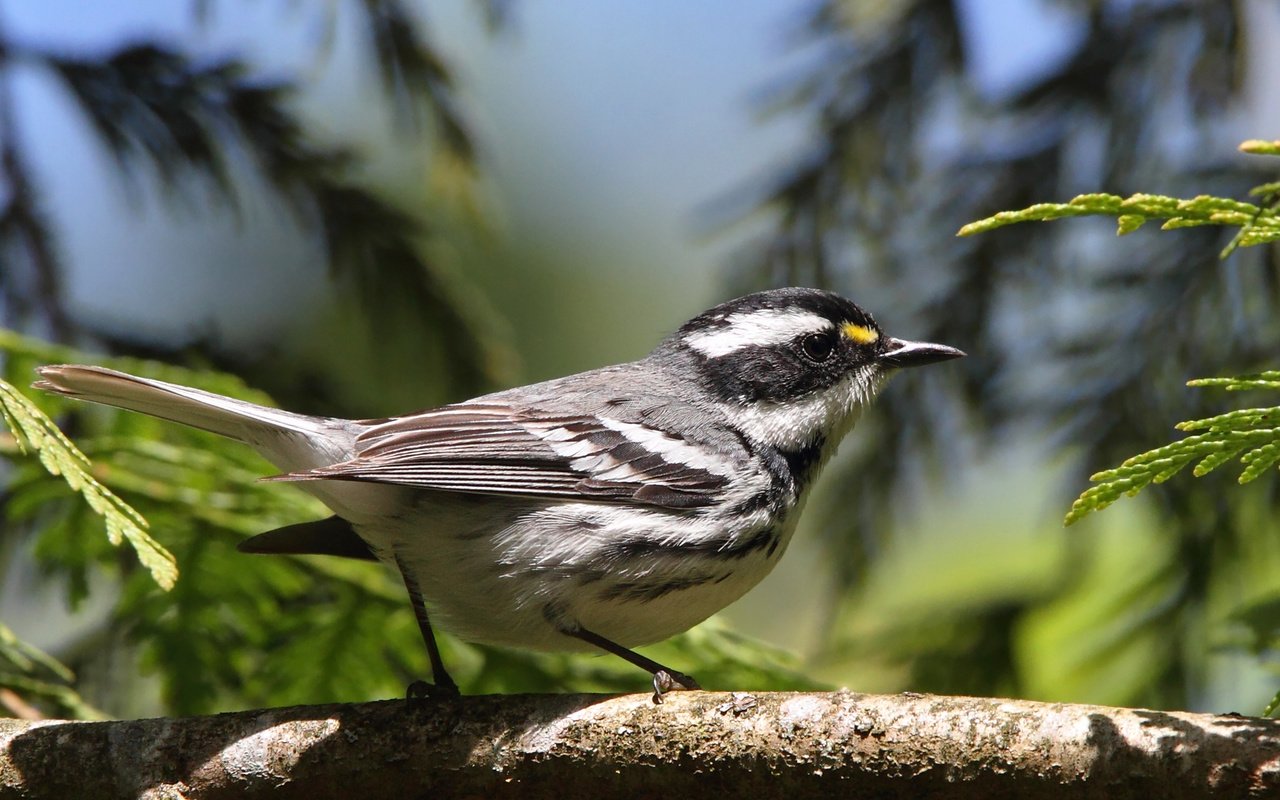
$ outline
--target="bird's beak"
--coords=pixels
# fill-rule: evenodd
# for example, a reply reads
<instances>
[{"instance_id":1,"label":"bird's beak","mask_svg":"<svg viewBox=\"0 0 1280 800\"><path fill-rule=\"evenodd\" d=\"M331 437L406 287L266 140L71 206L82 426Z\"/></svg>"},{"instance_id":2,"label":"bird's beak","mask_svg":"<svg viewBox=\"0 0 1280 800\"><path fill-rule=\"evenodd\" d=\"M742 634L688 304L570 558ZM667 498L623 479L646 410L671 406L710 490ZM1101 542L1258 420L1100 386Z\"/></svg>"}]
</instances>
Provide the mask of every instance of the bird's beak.
<instances>
[{"instance_id":1,"label":"bird's beak","mask_svg":"<svg viewBox=\"0 0 1280 800\"><path fill-rule=\"evenodd\" d=\"M962 357L966 355L963 351L946 345L922 342L916 342L890 338L887 343L888 348L879 358L880 363L893 368L914 367Z\"/></svg>"}]
</instances>

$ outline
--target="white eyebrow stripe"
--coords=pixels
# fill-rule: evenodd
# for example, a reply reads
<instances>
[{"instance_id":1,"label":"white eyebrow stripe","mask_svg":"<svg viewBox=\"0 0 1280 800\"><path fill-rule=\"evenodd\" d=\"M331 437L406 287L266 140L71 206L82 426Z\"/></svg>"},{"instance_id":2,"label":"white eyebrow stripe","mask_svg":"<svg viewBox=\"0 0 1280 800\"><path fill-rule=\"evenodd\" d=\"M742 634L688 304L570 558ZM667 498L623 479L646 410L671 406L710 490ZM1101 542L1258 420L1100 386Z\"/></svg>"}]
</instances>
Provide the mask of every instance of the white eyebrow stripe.
<instances>
[{"instance_id":1,"label":"white eyebrow stripe","mask_svg":"<svg viewBox=\"0 0 1280 800\"><path fill-rule=\"evenodd\" d=\"M785 343L804 333L813 333L830 330L833 326L830 320L808 311L771 309L762 309L749 312L737 312L726 316L723 326L691 333L683 339L686 344L709 358L717 358L750 346L770 346Z\"/></svg>"}]
</instances>

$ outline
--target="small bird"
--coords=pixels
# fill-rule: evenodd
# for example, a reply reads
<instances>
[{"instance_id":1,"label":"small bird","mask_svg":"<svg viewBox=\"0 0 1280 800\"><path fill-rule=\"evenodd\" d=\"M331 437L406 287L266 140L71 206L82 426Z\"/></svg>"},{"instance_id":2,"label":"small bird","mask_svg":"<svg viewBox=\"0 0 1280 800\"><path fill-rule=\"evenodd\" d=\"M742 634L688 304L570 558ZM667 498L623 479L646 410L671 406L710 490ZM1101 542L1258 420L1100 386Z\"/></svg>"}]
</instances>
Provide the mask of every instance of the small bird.
<instances>
[{"instance_id":1,"label":"small bird","mask_svg":"<svg viewBox=\"0 0 1280 800\"><path fill-rule=\"evenodd\" d=\"M683 632L735 601L767 575L785 552L816 476L892 371L964 356L957 348L887 337L868 313L839 295L815 289L789 288L754 293L716 306L685 323L644 358L397 417L359 420L305 416L94 366L44 366L36 388L140 412L233 438L254 448L283 472L266 480L294 482L326 504L336 516L281 528L243 540L238 549L249 553L320 554L380 560L396 568L407 589L430 659L434 683L414 682L409 696L458 693L435 644L432 621L468 641L548 651L608 651L651 673L655 704L671 689L699 689L696 680L630 650Z\"/></svg>"}]
</instances>

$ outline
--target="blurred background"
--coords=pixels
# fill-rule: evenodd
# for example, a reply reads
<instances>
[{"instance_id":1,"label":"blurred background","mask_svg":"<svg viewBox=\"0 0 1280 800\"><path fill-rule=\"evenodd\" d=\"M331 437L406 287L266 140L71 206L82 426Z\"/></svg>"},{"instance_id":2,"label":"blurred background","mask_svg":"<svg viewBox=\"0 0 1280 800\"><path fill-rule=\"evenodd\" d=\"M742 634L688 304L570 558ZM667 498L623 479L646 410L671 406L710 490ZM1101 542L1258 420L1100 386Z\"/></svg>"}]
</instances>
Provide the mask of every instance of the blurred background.
<instances>
[{"instance_id":1,"label":"blurred background","mask_svg":"<svg viewBox=\"0 0 1280 800\"><path fill-rule=\"evenodd\" d=\"M252 385L292 410L373 417L638 357L695 312L740 293L782 284L829 287L854 299L897 335L958 345L970 358L895 380L829 466L788 556L760 587L711 622L648 652L719 690L845 686L860 691L922 691L1257 713L1276 692L1280 625L1280 544L1275 477L1237 488L1232 475L1182 476L1064 530L1061 518L1090 473L1173 439L1175 422L1247 403L1183 386L1186 379L1276 367L1280 336L1276 250L1256 247L1217 259L1232 231L1144 229L1118 240L1112 219L1083 219L955 238L959 226L999 211L1095 191L1240 197L1275 174L1235 150L1242 139L1280 137L1280 6L1266 0L826 0L747 0L733 4L429 0L41 2L0 2L0 297L8 381L26 387L34 364L74 355L245 394ZM0 680L6 713L143 715L396 696L427 664L397 581L375 565L238 556L240 537L324 513L286 488L252 483L271 468L225 443L157 422L37 397L97 463L95 474L145 514L183 572L175 590L162 592L55 478L13 453L0 497ZM642 690L645 676L610 659L517 654L445 639L445 656L464 691Z\"/></svg>"}]
</instances>

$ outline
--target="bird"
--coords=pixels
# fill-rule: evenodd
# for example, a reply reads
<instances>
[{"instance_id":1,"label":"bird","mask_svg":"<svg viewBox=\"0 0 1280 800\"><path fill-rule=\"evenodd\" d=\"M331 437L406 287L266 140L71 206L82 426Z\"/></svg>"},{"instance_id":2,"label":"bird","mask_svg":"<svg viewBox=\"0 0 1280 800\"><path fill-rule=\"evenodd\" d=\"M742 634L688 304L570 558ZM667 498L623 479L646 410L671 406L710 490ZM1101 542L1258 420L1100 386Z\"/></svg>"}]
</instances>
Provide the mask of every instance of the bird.
<instances>
[{"instance_id":1,"label":"bird","mask_svg":"<svg viewBox=\"0 0 1280 800\"><path fill-rule=\"evenodd\" d=\"M242 540L239 550L265 554L319 554L381 561L395 569L405 585L429 658L433 681L414 681L409 697L455 696L459 693L435 642L435 624L466 641L533 650L608 652L650 673L655 704L672 690L701 688L695 679L633 651L687 630L737 600L770 572L785 553L816 477L889 376L899 370L963 357L956 347L893 338L860 306L832 291L793 287L756 292L722 303L692 318L638 360L487 394L469 400L393 417L357 420L303 415L96 366L40 366L37 389L146 414L232 438L255 449L282 472L263 480L292 483L324 502L334 516L279 528Z\"/></svg>"}]
</instances>

